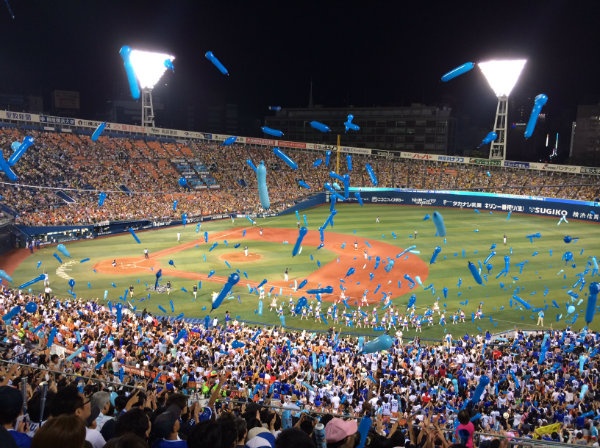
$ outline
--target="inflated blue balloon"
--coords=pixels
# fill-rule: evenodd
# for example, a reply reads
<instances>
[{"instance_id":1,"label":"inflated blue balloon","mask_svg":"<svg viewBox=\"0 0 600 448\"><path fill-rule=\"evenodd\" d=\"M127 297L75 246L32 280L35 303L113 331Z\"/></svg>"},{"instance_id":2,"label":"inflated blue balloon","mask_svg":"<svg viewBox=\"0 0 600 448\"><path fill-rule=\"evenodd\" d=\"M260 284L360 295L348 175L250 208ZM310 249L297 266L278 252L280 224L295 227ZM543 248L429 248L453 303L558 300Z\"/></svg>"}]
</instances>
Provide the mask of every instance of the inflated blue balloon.
<instances>
[{"instance_id":1,"label":"inflated blue balloon","mask_svg":"<svg viewBox=\"0 0 600 448\"><path fill-rule=\"evenodd\" d=\"M69 252L66 248L64 244L60 244L57 246L57 250L62 254L67 257L71 257Z\"/></svg>"},{"instance_id":2,"label":"inflated blue balloon","mask_svg":"<svg viewBox=\"0 0 600 448\"><path fill-rule=\"evenodd\" d=\"M524 135L526 139L530 138L533 133L539 116L543 107L548 101L548 97L544 94L538 94L535 98L533 107L526 128Z\"/></svg>"},{"instance_id":3,"label":"inflated blue balloon","mask_svg":"<svg viewBox=\"0 0 600 448\"><path fill-rule=\"evenodd\" d=\"M263 132L263 133L276 137L281 137L285 134L282 131L265 126L261 127L261 129Z\"/></svg>"},{"instance_id":4,"label":"inflated blue balloon","mask_svg":"<svg viewBox=\"0 0 600 448\"><path fill-rule=\"evenodd\" d=\"M447 82L473 69L475 65L473 62L467 62L455 68L444 74L441 78L442 82Z\"/></svg>"},{"instance_id":5,"label":"inflated blue balloon","mask_svg":"<svg viewBox=\"0 0 600 448\"><path fill-rule=\"evenodd\" d=\"M232 273L229 277L227 283L225 284L213 303L211 311L219 307L227 295L235 285L239 282L240 276L236 273Z\"/></svg>"},{"instance_id":6,"label":"inflated blue balloon","mask_svg":"<svg viewBox=\"0 0 600 448\"><path fill-rule=\"evenodd\" d=\"M266 180L266 166L262 160L256 170L259 198L260 202L263 209L268 210L270 207L270 203L267 183Z\"/></svg>"},{"instance_id":7,"label":"inflated blue balloon","mask_svg":"<svg viewBox=\"0 0 600 448\"><path fill-rule=\"evenodd\" d=\"M592 322L595 314L598 294L600 290L600 284L596 282L592 282L589 286L589 292L588 301L585 318L588 325Z\"/></svg>"},{"instance_id":8,"label":"inflated blue balloon","mask_svg":"<svg viewBox=\"0 0 600 448\"><path fill-rule=\"evenodd\" d=\"M236 142L237 138L237 136L231 136L224 140L223 145L224 146L229 146Z\"/></svg>"},{"instance_id":9,"label":"inflated blue balloon","mask_svg":"<svg viewBox=\"0 0 600 448\"><path fill-rule=\"evenodd\" d=\"M436 227L437 235L441 237L445 237L446 235L446 229L443 217L442 216L439 212L435 211L434 211L432 220L433 220L435 227Z\"/></svg>"},{"instance_id":10,"label":"inflated blue balloon","mask_svg":"<svg viewBox=\"0 0 600 448\"><path fill-rule=\"evenodd\" d=\"M131 65L130 57L132 49L128 46L124 46L120 49L119 53L123 60L132 98L136 100L140 98L141 93L137 78L132 63Z\"/></svg>"},{"instance_id":11,"label":"inflated blue balloon","mask_svg":"<svg viewBox=\"0 0 600 448\"><path fill-rule=\"evenodd\" d=\"M475 264L469 261L468 263L468 267L471 272L473 277L476 282L480 285L482 284L482 279L477 267Z\"/></svg>"},{"instance_id":12,"label":"inflated blue balloon","mask_svg":"<svg viewBox=\"0 0 600 448\"><path fill-rule=\"evenodd\" d=\"M497 139L497 135L496 133L492 131L493 132L489 132L485 138L482 141L480 145L481 146L487 145L488 144L496 140ZM488 170L488 174L489 176L489 172Z\"/></svg>"},{"instance_id":13,"label":"inflated blue balloon","mask_svg":"<svg viewBox=\"0 0 600 448\"><path fill-rule=\"evenodd\" d=\"M37 305L35 302L31 301L27 303L25 307L25 310L30 313L35 313L37 310Z\"/></svg>"},{"instance_id":14,"label":"inflated blue balloon","mask_svg":"<svg viewBox=\"0 0 600 448\"><path fill-rule=\"evenodd\" d=\"M106 126L106 122L101 122L103 123L100 123L93 133L91 137L91 140L95 142L97 141L104 130Z\"/></svg>"},{"instance_id":15,"label":"inflated blue balloon","mask_svg":"<svg viewBox=\"0 0 600 448\"><path fill-rule=\"evenodd\" d=\"M364 345L360 352L365 354L379 352L385 350L387 350L391 348L393 344L393 338L386 334L384 334L369 342Z\"/></svg>"},{"instance_id":16,"label":"inflated blue balloon","mask_svg":"<svg viewBox=\"0 0 600 448\"><path fill-rule=\"evenodd\" d=\"M366 165L365 163L365 168L373 185L374 186L378 186L378 180L370 164L368 162Z\"/></svg>"},{"instance_id":17,"label":"inflated blue balloon","mask_svg":"<svg viewBox=\"0 0 600 448\"><path fill-rule=\"evenodd\" d=\"M212 51L208 51L205 53L205 57L224 75L229 76L229 72L216 56L214 55Z\"/></svg>"},{"instance_id":18,"label":"inflated blue balloon","mask_svg":"<svg viewBox=\"0 0 600 448\"><path fill-rule=\"evenodd\" d=\"M277 147L273 147L273 153L282 160L291 168L294 170L298 170L298 164L282 151Z\"/></svg>"},{"instance_id":19,"label":"inflated blue balloon","mask_svg":"<svg viewBox=\"0 0 600 448\"><path fill-rule=\"evenodd\" d=\"M18 177L11 168L8 163L4 158L4 156L2 151L0 148L0 170L4 171L6 175L10 181L14 182L18 181Z\"/></svg>"},{"instance_id":20,"label":"inflated blue balloon","mask_svg":"<svg viewBox=\"0 0 600 448\"><path fill-rule=\"evenodd\" d=\"M330 132L331 130L328 126L320 122L316 121L312 121L309 123L312 128L324 133Z\"/></svg>"},{"instance_id":21,"label":"inflated blue balloon","mask_svg":"<svg viewBox=\"0 0 600 448\"><path fill-rule=\"evenodd\" d=\"M352 114L348 114L346 122L344 122L345 130L345 132L352 131L359 131L360 127L354 123L353 122L354 117Z\"/></svg>"}]
</instances>

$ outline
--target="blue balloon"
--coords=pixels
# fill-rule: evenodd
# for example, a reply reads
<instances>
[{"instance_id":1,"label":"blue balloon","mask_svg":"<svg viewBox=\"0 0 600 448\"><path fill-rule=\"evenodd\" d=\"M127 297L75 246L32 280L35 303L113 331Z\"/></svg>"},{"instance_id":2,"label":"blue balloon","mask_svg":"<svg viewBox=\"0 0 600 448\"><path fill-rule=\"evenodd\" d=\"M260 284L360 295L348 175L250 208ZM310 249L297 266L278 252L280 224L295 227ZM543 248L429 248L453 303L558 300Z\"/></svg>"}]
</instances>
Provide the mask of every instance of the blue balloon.
<instances>
[{"instance_id":1,"label":"blue balloon","mask_svg":"<svg viewBox=\"0 0 600 448\"><path fill-rule=\"evenodd\" d=\"M252 168L255 173L257 172L257 167L256 167L251 159L247 159L247 164Z\"/></svg>"},{"instance_id":2,"label":"blue balloon","mask_svg":"<svg viewBox=\"0 0 600 448\"><path fill-rule=\"evenodd\" d=\"M308 189L312 188L303 180L298 180L298 185L303 188Z\"/></svg>"},{"instance_id":3,"label":"blue balloon","mask_svg":"<svg viewBox=\"0 0 600 448\"><path fill-rule=\"evenodd\" d=\"M327 287L315 289L310 289L306 291L309 294L329 294L333 293L333 287L331 286L327 286Z\"/></svg>"},{"instance_id":4,"label":"blue balloon","mask_svg":"<svg viewBox=\"0 0 600 448\"><path fill-rule=\"evenodd\" d=\"M229 277L227 283L225 284L213 303L211 311L219 307L227 295L235 285L239 282L240 276L236 273L232 273Z\"/></svg>"},{"instance_id":5,"label":"blue balloon","mask_svg":"<svg viewBox=\"0 0 600 448\"><path fill-rule=\"evenodd\" d=\"M490 259L496 255L496 252L494 251L492 251L486 258L483 263L486 264L487 264Z\"/></svg>"},{"instance_id":6,"label":"blue balloon","mask_svg":"<svg viewBox=\"0 0 600 448\"><path fill-rule=\"evenodd\" d=\"M480 145L481 146L483 146L489 144L497 139L498 135L494 132L492 131L487 134L487 135L482 141Z\"/></svg>"},{"instance_id":7,"label":"blue balloon","mask_svg":"<svg viewBox=\"0 0 600 448\"><path fill-rule=\"evenodd\" d=\"M473 69L475 65L473 62L467 62L455 68L444 74L441 78L442 82L447 82Z\"/></svg>"},{"instance_id":8,"label":"blue balloon","mask_svg":"<svg viewBox=\"0 0 600 448\"><path fill-rule=\"evenodd\" d=\"M268 210L270 206L269 194L266 179L266 166L262 160L256 170L259 198L260 202L263 209Z\"/></svg>"},{"instance_id":9,"label":"blue balloon","mask_svg":"<svg viewBox=\"0 0 600 448\"><path fill-rule=\"evenodd\" d=\"M302 308L307 306L308 304L307 298L303 296L302 296L297 302L294 310L296 315L300 315L302 311Z\"/></svg>"},{"instance_id":10,"label":"blue balloon","mask_svg":"<svg viewBox=\"0 0 600 448\"><path fill-rule=\"evenodd\" d=\"M261 127L261 129L263 132L263 133L276 137L281 137L285 134L282 131L265 126Z\"/></svg>"},{"instance_id":11,"label":"blue balloon","mask_svg":"<svg viewBox=\"0 0 600 448\"><path fill-rule=\"evenodd\" d=\"M229 146L236 142L237 138L237 136L231 136L224 140L223 145L224 146Z\"/></svg>"},{"instance_id":12,"label":"blue balloon","mask_svg":"<svg viewBox=\"0 0 600 448\"><path fill-rule=\"evenodd\" d=\"M4 158L4 156L2 151L0 148L0 168L6 175L10 181L14 182L18 181L18 177L11 168Z\"/></svg>"},{"instance_id":13,"label":"blue balloon","mask_svg":"<svg viewBox=\"0 0 600 448\"><path fill-rule=\"evenodd\" d=\"M99 124L93 133L91 137L91 140L95 142L97 141L104 130L106 126L107 122L103 122Z\"/></svg>"},{"instance_id":14,"label":"blue balloon","mask_svg":"<svg viewBox=\"0 0 600 448\"><path fill-rule=\"evenodd\" d=\"M302 242L308 231L307 227L302 226L299 230L298 238L297 239L292 252L292 256L296 256L299 253Z\"/></svg>"},{"instance_id":15,"label":"blue balloon","mask_svg":"<svg viewBox=\"0 0 600 448\"><path fill-rule=\"evenodd\" d=\"M353 123L354 116L352 114L348 114L346 122L344 122L345 130L346 134L349 131L359 131L360 129L361 128L357 125Z\"/></svg>"},{"instance_id":16,"label":"blue balloon","mask_svg":"<svg viewBox=\"0 0 600 448\"><path fill-rule=\"evenodd\" d=\"M351 154L347 154L346 157L347 168L349 172L352 171L353 166L352 163L352 158Z\"/></svg>"},{"instance_id":17,"label":"blue balloon","mask_svg":"<svg viewBox=\"0 0 600 448\"><path fill-rule=\"evenodd\" d=\"M214 55L212 51L208 51L205 53L205 57L224 75L229 76L229 72L216 56Z\"/></svg>"},{"instance_id":18,"label":"blue balloon","mask_svg":"<svg viewBox=\"0 0 600 448\"><path fill-rule=\"evenodd\" d=\"M589 293L585 319L588 326L592 322L595 314L596 308L597 299L600 288L600 284L596 282L592 282L589 286Z\"/></svg>"},{"instance_id":19,"label":"blue balloon","mask_svg":"<svg viewBox=\"0 0 600 448\"><path fill-rule=\"evenodd\" d=\"M331 151L326 151L326 155L325 164L327 166L329 166L331 154Z\"/></svg>"},{"instance_id":20,"label":"blue balloon","mask_svg":"<svg viewBox=\"0 0 600 448\"><path fill-rule=\"evenodd\" d=\"M360 206L364 206L363 200L360 194L360 192L356 191L355 190L354 195L358 202Z\"/></svg>"},{"instance_id":21,"label":"blue balloon","mask_svg":"<svg viewBox=\"0 0 600 448\"><path fill-rule=\"evenodd\" d=\"M21 144L21 142L17 141L13 141L11 145L11 148L13 152L17 151L19 148Z\"/></svg>"},{"instance_id":22,"label":"blue balloon","mask_svg":"<svg viewBox=\"0 0 600 448\"><path fill-rule=\"evenodd\" d=\"M170 59L168 58L164 60L164 65L167 69L172 71L173 73L175 69L174 68L173 61Z\"/></svg>"},{"instance_id":23,"label":"blue balloon","mask_svg":"<svg viewBox=\"0 0 600 448\"><path fill-rule=\"evenodd\" d=\"M543 107L548 101L548 97L544 94L540 94L535 97L534 104L526 128L524 135L526 139L530 138L533 133L539 116Z\"/></svg>"},{"instance_id":24,"label":"blue balloon","mask_svg":"<svg viewBox=\"0 0 600 448\"><path fill-rule=\"evenodd\" d=\"M288 166L294 170L298 170L298 166L297 163L293 160L277 147L273 147L273 153L287 164Z\"/></svg>"},{"instance_id":25,"label":"blue balloon","mask_svg":"<svg viewBox=\"0 0 600 448\"><path fill-rule=\"evenodd\" d=\"M8 166L14 166L29 147L33 145L34 141L33 137L27 135L23 140L23 141L19 146L17 150L13 152L8 160Z\"/></svg>"},{"instance_id":26,"label":"blue balloon","mask_svg":"<svg viewBox=\"0 0 600 448\"><path fill-rule=\"evenodd\" d=\"M69 279L68 283L71 288L73 288L75 285L75 280L71 278L72 279Z\"/></svg>"},{"instance_id":27,"label":"blue balloon","mask_svg":"<svg viewBox=\"0 0 600 448\"><path fill-rule=\"evenodd\" d=\"M480 377L480 381L473 394L470 400L471 404L477 404L480 400L483 393L485 389L490 382L489 376L483 375Z\"/></svg>"},{"instance_id":28,"label":"blue balloon","mask_svg":"<svg viewBox=\"0 0 600 448\"><path fill-rule=\"evenodd\" d=\"M312 121L309 123L312 128L324 133L330 132L331 130L328 126L320 122L316 121Z\"/></svg>"},{"instance_id":29,"label":"blue balloon","mask_svg":"<svg viewBox=\"0 0 600 448\"><path fill-rule=\"evenodd\" d=\"M376 186L378 185L378 181L376 176L370 164L366 162L365 167L365 168L373 185Z\"/></svg>"},{"instance_id":30,"label":"blue balloon","mask_svg":"<svg viewBox=\"0 0 600 448\"><path fill-rule=\"evenodd\" d=\"M97 363L94 369L97 370L99 369L107 363L111 361L113 357L113 353L109 351L101 360L99 363Z\"/></svg>"},{"instance_id":31,"label":"blue balloon","mask_svg":"<svg viewBox=\"0 0 600 448\"><path fill-rule=\"evenodd\" d=\"M480 285L482 284L482 279L477 267L475 264L469 261L468 264L469 269L475 281Z\"/></svg>"},{"instance_id":32,"label":"blue balloon","mask_svg":"<svg viewBox=\"0 0 600 448\"><path fill-rule=\"evenodd\" d=\"M334 187L328 182L327 181L324 185L324 188L331 193L332 197L332 201L335 197L336 200L344 201L344 197L338 193Z\"/></svg>"},{"instance_id":33,"label":"blue balloon","mask_svg":"<svg viewBox=\"0 0 600 448\"><path fill-rule=\"evenodd\" d=\"M69 252L64 245L65 244L60 244L57 246L57 250L62 254L67 257L71 257L70 253Z\"/></svg>"},{"instance_id":34,"label":"blue balloon","mask_svg":"<svg viewBox=\"0 0 600 448\"><path fill-rule=\"evenodd\" d=\"M411 284L410 288L412 289L416 284L415 282L409 274L405 274L403 278L410 282Z\"/></svg>"},{"instance_id":35,"label":"blue balloon","mask_svg":"<svg viewBox=\"0 0 600 448\"><path fill-rule=\"evenodd\" d=\"M530 310L531 309L531 305L520 297L515 294L513 294L512 298L516 301L520 303L526 310Z\"/></svg>"},{"instance_id":36,"label":"blue balloon","mask_svg":"<svg viewBox=\"0 0 600 448\"><path fill-rule=\"evenodd\" d=\"M391 348L393 344L393 338L386 334L384 334L369 342L364 345L360 353L366 354L378 352L385 350L387 350Z\"/></svg>"},{"instance_id":37,"label":"blue balloon","mask_svg":"<svg viewBox=\"0 0 600 448\"><path fill-rule=\"evenodd\" d=\"M25 309L28 312L33 314L34 313L37 311L37 305L35 302L31 301L26 304Z\"/></svg>"},{"instance_id":38,"label":"blue balloon","mask_svg":"<svg viewBox=\"0 0 600 448\"><path fill-rule=\"evenodd\" d=\"M133 66L130 61L130 57L132 49L128 46L124 46L120 49L119 53L123 60L126 73L130 89L131 94L133 99L138 100L141 94L140 88L137 80Z\"/></svg>"},{"instance_id":39,"label":"blue balloon","mask_svg":"<svg viewBox=\"0 0 600 448\"><path fill-rule=\"evenodd\" d=\"M139 238L135 233L134 229L131 227L128 229L135 241L139 244L141 244L141 242Z\"/></svg>"},{"instance_id":40,"label":"blue balloon","mask_svg":"<svg viewBox=\"0 0 600 448\"><path fill-rule=\"evenodd\" d=\"M98 201L98 205L99 207L103 206L106 198L106 193L102 192L99 195Z\"/></svg>"},{"instance_id":41,"label":"blue balloon","mask_svg":"<svg viewBox=\"0 0 600 448\"><path fill-rule=\"evenodd\" d=\"M435 211L434 211L432 220L433 220L438 236L443 237L447 236L446 235L446 229L444 221L442 216L439 212Z\"/></svg>"},{"instance_id":42,"label":"blue balloon","mask_svg":"<svg viewBox=\"0 0 600 448\"><path fill-rule=\"evenodd\" d=\"M5 272L5 271L0 269L0 280L5 280L9 282L10 283L12 283L12 277ZM20 287L19 289L21 289Z\"/></svg>"},{"instance_id":43,"label":"blue balloon","mask_svg":"<svg viewBox=\"0 0 600 448\"><path fill-rule=\"evenodd\" d=\"M443 249L439 246L436 246L430 260L430 264L434 264L439 254L442 250Z\"/></svg>"}]
</instances>

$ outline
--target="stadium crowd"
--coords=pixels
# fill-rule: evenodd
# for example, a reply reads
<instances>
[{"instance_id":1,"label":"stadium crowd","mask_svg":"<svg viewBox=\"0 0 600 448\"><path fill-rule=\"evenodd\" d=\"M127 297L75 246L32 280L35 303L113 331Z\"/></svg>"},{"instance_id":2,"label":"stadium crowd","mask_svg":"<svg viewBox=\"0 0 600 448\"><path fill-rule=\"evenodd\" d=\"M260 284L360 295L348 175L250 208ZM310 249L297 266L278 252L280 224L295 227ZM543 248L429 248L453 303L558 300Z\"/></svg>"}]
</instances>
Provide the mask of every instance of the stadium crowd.
<instances>
[{"instance_id":1,"label":"stadium crowd","mask_svg":"<svg viewBox=\"0 0 600 448\"><path fill-rule=\"evenodd\" d=\"M283 327L257 328L228 318L201 326L182 320L160 319L145 311L137 315L124 307L108 306L97 301L30 294L0 285L0 336L0 447L226 447L390 447L505 446L511 438L540 437L548 441L597 446L600 415L599 334L588 331L538 331L493 337L489 332L453 339L449 332L441 342L423 343L418 336L421 324L460 324L466 318L460 309L445 318L436 302L419 317L414 309L400 310L390 306L378 316L374 309L338 310L336 303L325 309L304 307L300 319L327 316L334 326L326 333L291 331ZM314 166L321 153L285 149L298 164L298 170L290 170L269 148L240 145L225 147L216 144L103 136L95 143L87 135L23 130L5 126L0 128L0 144L4 149L29 134L36 140L14 168L20 178L17 185L1 184L2 203L18 213L16 223L28 225L94 224L104 221L145 219L164 220L219 214L261 213L256 191L256 176L246 160L267 164L272 212L285 209L311 192L298 186L299 179L314 187L331 181L328 168ZM471 190L588 200L600 198L600 185L594 176L524 170L353 155L352 185L369 185L365 164L371 163L382 187ZM389 350L363 354L359 337L343 336L339 326L388 330L395 341ZM276 303L270 310L281 314L288 303ZM100 206L97 193L106 192L106 201ZM295 313L293 302L285 312ZM189 186L180 183L188 175Z\"/></svg>"},{"instance_id":2,"label":"stadium crowd","mask_svg":"<svg viewBox=\"0 0 600 448\"><path fill-rule=\"evenodd\" d=\"M291 170L269 148L237 144L229 147L207 142L183 142L103 136L95 143L84 134L34 131L23 131L13 127L0 127L0 146L4 148L30 134L36 143L26 151L13 170L20 176L16 185L3 184L0 188L4 203L18 214L17 223L28 225L94 224L105 221L145 219L163 220L180 219L183 212L190 218L213 214L256 213L262 212L257 196L257 179L247 160L252 160L256 164L263 160L267 166L271 211L283 210L331 180L328 173L332 167L341 172L346 170L344 159L338 169L333 156L329 168L324 163L316 169L314 162L324 154L303 150L286 149L286 153L298 163L298 170ZM430 190L445 189L498 192L525 195L594 200L600 197L600 186L596 176L561 172L527 171L516 169L401 159L390 160L375 156L353 155L352 185L371 185L364 164L370 163L377 175L380 187L401 187ZM299 179L312 187L310 191L298 186ZM99 206L99 192L107 193L105 201ZM190 181L182 187L179 181L183 177Z\"/></svg>"},{"instance_id":3,"label":"stadium crowd","mask_svg":"<svg viewBox=\"0 0 600 448\"><path fill-rule=\"evenodd\" d=\"M342 335L335 327L324 333L249 326L227 318L222 325L195 325L183 320L159 319L145 311L139 314L88 300L29 294L0 285L0 309L3 347L0 369L0 422L11 438L0 446L129 447L303 447L326 446L333 448L361 446L373 447L500 446L508 446L510 438L537 438L580 445L598 446L598 421L600 417L599 360L600 334L589 331L516 331L508 335L447 339L442 343L424 343L416 336L411 340L396 337L388 350L363 354L359 338Z\"/></svg>"}]
</instances>

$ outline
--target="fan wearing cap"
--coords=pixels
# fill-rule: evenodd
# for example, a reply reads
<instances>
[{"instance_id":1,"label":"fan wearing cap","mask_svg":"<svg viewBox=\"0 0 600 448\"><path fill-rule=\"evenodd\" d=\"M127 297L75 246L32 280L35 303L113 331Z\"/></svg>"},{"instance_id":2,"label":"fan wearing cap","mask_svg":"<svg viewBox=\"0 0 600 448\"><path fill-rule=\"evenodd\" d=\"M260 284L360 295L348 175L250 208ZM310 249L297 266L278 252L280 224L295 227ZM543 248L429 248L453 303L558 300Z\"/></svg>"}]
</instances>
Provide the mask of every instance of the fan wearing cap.
<instances>
[{"instance_id":1,"label":"fan wearing cap","mask_svg":"<svg viewBox=\"0 0 600 448\"><path fill-rule=\"evenodd\" d=\"M0 386L0 426L7 430L17 446L31 446L31 437L20 431L26 428L15 428L17 421L17 417L22 414L23 398L21 392L15 388L8 386Z\"/></svg>"},{"instance_id":2,"label":"fan wearing cap","mask_svg":"<svg viewBox=\"0 0 600 448\"><path fill-rule=\"evenodd\" d=\"M179 439L178 433L180 428L180 423L176 414L172 412L163 412L157 416L152 424L152 429L155 435L159 439L153 444L153 448L164 448L168 447L173 448L187 448L187 442L183 440Z\"/></svg>"},{"instance_id":3,"label":"fan wearing cap","mask_svg":"<svg viewBox=\"0 0 600 448\"><path fill-rule=\"evenodd\" d=\"M275 444L275 437L267 428L261 427L254 427L248 431L247 441L245 445L246 448L274 448Z\"/></svg>"},{"instance_id":4,"label":"fan wearing cap","mask_svg":"<svg viewBox=\"0 0 600 448\"><path fill-rule=\"evenodd\" d=\"M327 424L325 428L325 437L328 448L353 448L358 445L360 438L358 432L358 426L356 420L345 420L338 418L332 418Z\"/></svg>"}]
</instances>

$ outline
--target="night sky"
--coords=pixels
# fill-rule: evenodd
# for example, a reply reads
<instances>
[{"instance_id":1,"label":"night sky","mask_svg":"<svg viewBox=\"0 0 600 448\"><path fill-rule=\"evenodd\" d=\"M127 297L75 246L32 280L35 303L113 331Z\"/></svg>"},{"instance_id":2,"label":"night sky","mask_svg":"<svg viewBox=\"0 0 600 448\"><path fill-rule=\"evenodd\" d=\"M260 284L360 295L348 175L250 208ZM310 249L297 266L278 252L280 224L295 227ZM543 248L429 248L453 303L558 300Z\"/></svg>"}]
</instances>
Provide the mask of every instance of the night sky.
<instances>
[{"instance_id":1,"label":"night sky","mask_svg":"<svg viewBox=\"0 0 600 448\"><path fill-rule=\"evenodd\" d=\"M5 2L0 2L1 67L0 92L46 95L54 89L75 90L81 92L81 115L96 119L106 108L106 101L129 92L118 48L126 44L134 48L162 51L175 55L175 72L166 74L155 90L184 114L190 104L236 103L244 113L259 118L267 114L267 104L304 108L308 102L309 84L312 79L314 103L326 106L401 106L416 102L451 105L458 111L493 121L496 100L478 68L446 84L440 81L441 75L464 62L505 57L529 59L511 98L517 103L527 103L541 92L550 97L544 111L551 117L574 121L576 105L597 103L600 99L600 47L599 4L597 0L491 1L332 1L179 1L9 0L15 19L11 17ZM230 77L223 76L203 55L211 49L229 70ZM185 121L172 118L172 125L185 129Z\"/></svg>"}]
</instances>

